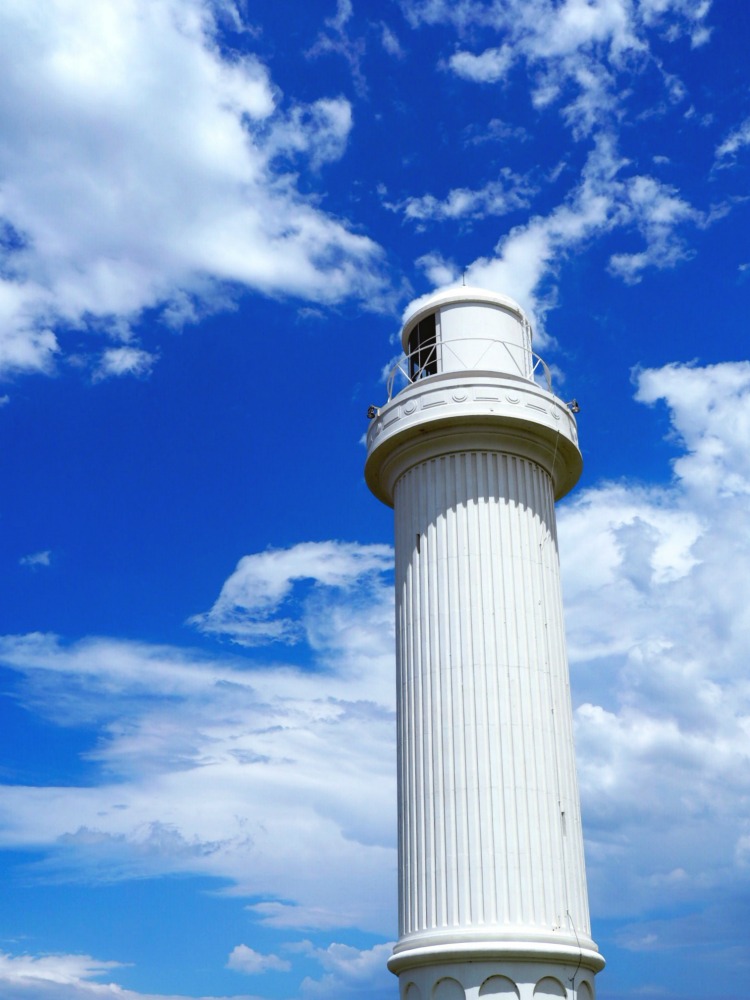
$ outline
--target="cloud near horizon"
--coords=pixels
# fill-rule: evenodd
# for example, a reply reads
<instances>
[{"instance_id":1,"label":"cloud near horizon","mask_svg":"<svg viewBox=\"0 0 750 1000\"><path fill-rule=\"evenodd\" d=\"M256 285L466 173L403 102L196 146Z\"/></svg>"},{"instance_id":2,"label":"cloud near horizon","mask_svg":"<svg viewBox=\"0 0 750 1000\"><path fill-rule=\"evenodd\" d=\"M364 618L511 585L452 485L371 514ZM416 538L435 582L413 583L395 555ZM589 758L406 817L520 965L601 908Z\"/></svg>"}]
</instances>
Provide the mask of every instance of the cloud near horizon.
<instances>
[{"instance_id":1,"label":"cloud near horizon","mask_svg":"<svg viewBox=\"0 0 750 1000\"><path fill-rule=\"evenodd\" d=\"M192 996L155 994L126 989L108 979L121 963L94 959L90 956L77 954L17 955L0 951L0 986L4 1000L90 1000L115 996L124 1000L262 1000L262 994L247 993L218 996ZM286 944L286 953L291 957L299 955L319 966L323 974L319 979L308 974L300 983L299 992L302 997L328 997L346 994L374 1000L395 982L386 968L386 960L392 948L391 942L361 949L335 942L324 948L317 947L308 940L304 939ZM269 971L287 972L291 962L274 954L261 954L244 945L237 945L230 954L226 967L242 975L258 977Z\"/></svg>"},{"instance_id":2,"label":"cloud near horizon","mask_svg":"<svg viewBox=\"0 0 750 1000\"><path fill-rule=\"evenodd\" d=\"M356 927L382 933L395 911L395 850L393 638L393 601L390 547L314 542L248 557L240 563L246 612L257 613L260 588L275 580L273 599L259 601L267 641L273 641L272 611L288 631L293 609L295 641L306 645L306 668L270 658L214 657L189 649L93 637L69 644L52 635L5 636L0 641L0 662L24 676L19 696L25 705L53 724L82 727L98 735L85 757L98 770L98 783L77 787L0 786L0 847L34 847L46 857L31 867L39 877L111 881L187 871L231 880L232 892L266 900L252 905L255 918L268 926L310 928ZM235 616L224 623L230 639L238 632ZM344 865L348 873L345 885L337 875ZM290 601L294 586L302 590Z\"/></svg>"},{"instance_id":3,"label":"cloud near horizon","mask_svg":"<svg viewBox=\"0 0 750 1000\"><path fill-rule=\"evenodd\" d=\"M49 954L37 956L27 954L15 955L0 950L0 984L3 1000L92 1000L115 996L121 1000L261 1000L248 994L220 997L191 997L145 993L125 989L113 982L101 982L122 963L107 961L100 961L87 955L71 954Z\"/></svg>"}]
</instances>

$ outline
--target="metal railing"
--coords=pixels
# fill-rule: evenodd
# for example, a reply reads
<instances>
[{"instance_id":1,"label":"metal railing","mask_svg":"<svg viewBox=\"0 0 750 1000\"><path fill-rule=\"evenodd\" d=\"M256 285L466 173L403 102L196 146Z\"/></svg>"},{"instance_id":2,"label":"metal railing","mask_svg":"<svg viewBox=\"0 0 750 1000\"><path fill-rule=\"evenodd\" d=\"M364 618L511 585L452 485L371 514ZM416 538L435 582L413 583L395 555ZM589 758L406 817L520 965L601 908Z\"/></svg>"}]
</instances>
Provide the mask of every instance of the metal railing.
<instances>
[{"instance_id":1,"label":"metal railing","mask_svg":"<svg viewBox=\"0 0 750 1000\"><path fill-rule=\"evenodd\" d=\"M387 395L388 401L409 384L445 371L452 373L467 372L478 370L517 375L522 378L531 381L552 392L551 370L541 357L529 349L512 342L483 337L467 337L424 344L408 354L404 354L391 368L387 377ZM493 347L504 347L503 361L508 360L507 366L499 368L497 359L493 359L485 366L481 365ZM486 345L477 358L467 365L466 355L476 343ZM462 349L459 355L458 344Z\"/></svg>"}]
</instances>

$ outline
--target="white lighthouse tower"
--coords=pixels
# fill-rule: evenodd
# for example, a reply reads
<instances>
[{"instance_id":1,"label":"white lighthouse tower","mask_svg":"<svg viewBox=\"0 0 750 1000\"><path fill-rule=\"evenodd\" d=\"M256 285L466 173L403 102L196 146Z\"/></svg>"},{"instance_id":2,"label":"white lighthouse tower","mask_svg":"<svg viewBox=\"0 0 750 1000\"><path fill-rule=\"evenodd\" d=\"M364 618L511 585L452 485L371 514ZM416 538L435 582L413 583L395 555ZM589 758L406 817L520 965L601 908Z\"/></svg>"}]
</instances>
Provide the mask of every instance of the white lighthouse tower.
<instances>
[{"instance_id":1,"label":"white lighthouse tower","mask_svg":"<svg viewBox=\"0 0 750 1000\"><path fill-rule=\"evenodd\" d=\"M539 383L548 369L531 351L531 328L520 306L504 295L462 286L420 300L403 327L402 340L407 359L394 369L387 404L371 413L365 478L372 492L395 511L399 815L399 938L388 967L399 976L401 1000L548 1000L594 1000L594 974L605 966L590 933L553 502L576 485L582 466L575 421L569 407Z\"/></svg>"}]
</instances>

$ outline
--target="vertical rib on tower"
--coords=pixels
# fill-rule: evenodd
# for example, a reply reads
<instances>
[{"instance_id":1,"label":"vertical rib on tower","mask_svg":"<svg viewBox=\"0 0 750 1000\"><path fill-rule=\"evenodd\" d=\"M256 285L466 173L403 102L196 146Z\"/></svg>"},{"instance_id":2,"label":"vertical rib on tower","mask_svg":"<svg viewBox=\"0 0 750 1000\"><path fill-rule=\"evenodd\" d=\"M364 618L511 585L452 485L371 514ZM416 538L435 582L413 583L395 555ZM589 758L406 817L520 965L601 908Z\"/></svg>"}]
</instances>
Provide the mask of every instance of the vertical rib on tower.
<instances>
[{"instance_id":1,"label":"vertical rib on tower","mask_svg":"<svg viewBox=\"0 0 750 1000\"><path fill-rule=\"evenodd\" d=\"M402 336L411 363L402 367L407 386L379 411L369 430L366 477L372 491L395 510L399 788L399 940L388 966L399 976L403 1000L472 1000L479 997L591 999L594 995L593 976L604 964L590 935L553 501L574 486L581 468L574 417L558 398L535 383L528 324L519 306L505 297L477 289L459 288L430 297L408 318Z\"/></svg>"}]
</instances>

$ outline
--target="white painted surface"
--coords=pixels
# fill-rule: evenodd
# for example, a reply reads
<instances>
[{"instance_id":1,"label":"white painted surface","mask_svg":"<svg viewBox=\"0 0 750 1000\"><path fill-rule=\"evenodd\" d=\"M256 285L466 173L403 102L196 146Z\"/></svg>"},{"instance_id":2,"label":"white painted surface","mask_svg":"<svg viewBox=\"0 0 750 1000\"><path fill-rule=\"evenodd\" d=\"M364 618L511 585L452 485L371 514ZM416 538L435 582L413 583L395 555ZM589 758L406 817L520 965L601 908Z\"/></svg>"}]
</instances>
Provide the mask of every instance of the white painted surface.
<instances>
[{"instance_id":1,"label":"white painted surface","mask_svg":"<svg viewBox=\"0 0 750 1000\"><path fill-rule=\"evenodd\" d=\"M367 481L374 493L395 511L399 788L399 940L388 966L399 975L401 996L413 1000L478 1000L479 996L593 1000L593 974L604 965L590 936L553 500L573 487L582 469L575 420L563 403L530 380L502 371L444 372L412 383L381 410L368 431ZM440 292L440 304L467 332L492 330L498 306L493 292L483 306L474 289L455 300ZM522 313L504 307L503 316L522 330ZM412 324L436 304L428 302L406 322ZM496 324L498 339L508 333Z\"/></svg>"},{"instance_id":2,"label":"white painted surface","mask_svg":"<svg viewBox=\"0 0 750 1000\"><path fill-rule=\"evenodd\" d=\"M455 286L422 297L416 301L404 316L402 332L402 345L405 351L409 332L422 318L439 308L461 304L483 303L492 308L501 308L515 315L519 322L528 322L524 312L518 303L508 296L473 286Z\"/></svg>"},{"instance_id":3,"label":"white painted surface","mask_svg":"<svg viewBox=\"0 0 750 1000\"><path fill-rule=\"evenodd\" d=\"M365 469L366 482L378 498L392 506L394 485L400 475L418 456L424 459L431 455L452 453L468 447L483 448L526 457L547 470L553 481L555 498L565 495L579 478L582 466L574 416L562 401L530 380L490 373L463 372L432 376L410 384L381 409L368 428L368 456Z\"/></svg>"},{"instance_id":4,"label":"white painted surface","mask_svg":"<svg viewBox=\"0 0 750 1000\"><path fill-rule=\"evenodd\" d=\"M470 963L449 963L436 966L416 967L400 977L400 1000L472 1000L554 1000L561 997L571 1000L592 1000L594 993L594 979L592 971L554 962L532 961L508 961L500 972L494 962L481 961Z\"/></svg>"},{"instance_id":5,"label":"white painted surface","mask_svg":"<svg viewBox=\"0 0 750 1000\"><path fill-rule=\"evenodd\" d=\"M434 313L436 317L436 354L439 373L466 371L491 371L529 378L533 368L530 326L520 306L508 297L476 288L462 287L448 292L441 292L421 300L418 308L407 318L402 335L404 350L409 351L408 341L411 330L424 318Z\"/></svg>"},{"instance_id":6,"label":"white painted surface","mask_svg":"<svg viewBox=\"0 0 750 1000\"><path fill-rule=\"evenodd\" d=\"M519 320L517 315L502 308L478 303L467 303L454 305L444 305L437 310L438 350L440 361L439 371L491 370L529 378L533 365L529 330Z\"/></svg>"}]
</instances>

